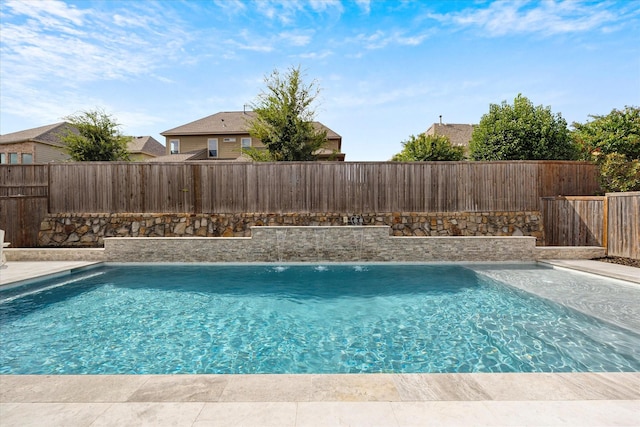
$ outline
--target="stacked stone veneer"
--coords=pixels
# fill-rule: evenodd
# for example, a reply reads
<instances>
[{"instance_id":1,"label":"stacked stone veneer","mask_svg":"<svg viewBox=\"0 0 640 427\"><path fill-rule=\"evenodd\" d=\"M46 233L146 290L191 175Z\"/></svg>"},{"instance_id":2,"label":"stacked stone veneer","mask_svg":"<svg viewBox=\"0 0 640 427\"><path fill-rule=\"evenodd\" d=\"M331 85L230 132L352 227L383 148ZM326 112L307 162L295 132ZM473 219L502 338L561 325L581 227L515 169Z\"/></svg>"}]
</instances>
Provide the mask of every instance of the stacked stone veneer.
<instances>
[{"instance_id":1,"label":"stacked stone veneer","mask_svg":"<svg viewBox=\"0 0 640 427\"><path fill-rule=\"evenodd\" d=\"M49 214L42 221L39 234L39 247L102 247L106 237L252 237L251 228L261 226L342 226L351 224L352 218L361 219L364 226L385 225L390 227L390 234L397 236L534 236L541 244L542 236L541 213L534 212L469 212L447 213L375 213L356 215L350 214L328 213L262 214L255 213L239 214L131 214L120 213L108 214Z\"/></svg>"},{"instance_id":2,"label":"stacked stone veneer","mask_svg":"<svg viewBox=\"0 0 640 427\"><path fill-rule=\"evenodd\" d=\"M316 227L312 226L294 227L277 227L264 226L252 228L252 237L218 238L105 238L105 260L112 262L284 262L379 262L472 261L534 261L536 256L536 242L534 237L488 237L400 237L390 236L390 226L376 226Z\"/></svg>"}]
</instances>

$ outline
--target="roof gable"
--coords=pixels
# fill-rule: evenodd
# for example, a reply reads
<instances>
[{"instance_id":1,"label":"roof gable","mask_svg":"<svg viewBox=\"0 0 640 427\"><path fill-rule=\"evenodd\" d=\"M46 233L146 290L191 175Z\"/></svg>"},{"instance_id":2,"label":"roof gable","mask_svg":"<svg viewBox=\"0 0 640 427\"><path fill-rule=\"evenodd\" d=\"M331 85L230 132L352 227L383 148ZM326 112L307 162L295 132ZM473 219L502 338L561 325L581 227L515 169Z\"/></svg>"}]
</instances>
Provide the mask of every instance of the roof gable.
<instances>
[{"instance_id":1,"label":"roof gable","mask_svg":"<svg viewBox=\"0 0 640 427\"><path fill-rule=\"evenodd\" d=\"M43 143L49 145L62 146L64 145L61 139L68 131L74 131L75 129L69 122L61 122L53 124L29 129L3 135L0 136L0 144L4 144L26 142L30 141Z\"/></svg>"},{"instance_id":2,"label":"roof gable","mask_svg":"<svg viewBox=\"0 0 640 427\"><path fill-rule=\"evenodd\" d=\"M131 153L143 153L155 156L161 156L165 155L165 147L151 136L140 136L136 137L131 137L131 139L127 145L127 150Z\"/></svg>"},{"instance_id":3,"label":"roof gable","mask_svg":"<svg viewBox=\"0 0 640 427\"><path fill-rule=\"evenodd\" d=\"M163 131L160 135L167 136L196 135L235 134L249 134L250 121L256 117L255 111L235 111L233 112L220 112L169 130ZM315 127L327 131L327 139L340 139L341 136L326 126L319 122L313 122Z\"/></svg>"},{"instance_id":4,"label":"roof gable","mask_svg":"<svg viewBox=\"0 0 640 427\"><path fill-rule=\"evenodd\" d=\"M477 125L469 124L451 124L435 123L424 133L427 135L438 135L447 136L452 144L455 146L467 146L471 140L473 131Z\"/></svg>"}]
</instances>

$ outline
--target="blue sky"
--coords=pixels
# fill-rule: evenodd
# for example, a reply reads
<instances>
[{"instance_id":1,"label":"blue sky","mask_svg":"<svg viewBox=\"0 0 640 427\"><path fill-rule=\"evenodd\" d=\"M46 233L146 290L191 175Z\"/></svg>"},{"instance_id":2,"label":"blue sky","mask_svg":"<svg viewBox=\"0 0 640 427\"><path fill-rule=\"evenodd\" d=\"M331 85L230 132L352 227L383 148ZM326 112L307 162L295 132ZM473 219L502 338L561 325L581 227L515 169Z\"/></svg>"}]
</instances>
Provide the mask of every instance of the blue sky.
<instances>
[{"instance_id":1,"label":"blue sky","mask_svg":"<svg viewBox=\"0 0 640 427\"><path fill-rule=\"evenodd\" d=\"M299 65L305 72L307 83L316 80L322 91L316 106L317 119L342 136L346 161L385 161L402 149L401 142L425 130L442 115L444 123L477 123L492 103L511 102L519 93L561 115L570 123L587 121L590 114L605 114L628 105L640 106L640 1L488 1L266 0L253 2L236 0L21 1L0 1L0 134L53 123L79 111L100 108L115 117L126 135L151 135L163 143L160 132L220 111L240 111L264 89L264 78L275 69L282 71Z\"/></svg>"}]
</instances>

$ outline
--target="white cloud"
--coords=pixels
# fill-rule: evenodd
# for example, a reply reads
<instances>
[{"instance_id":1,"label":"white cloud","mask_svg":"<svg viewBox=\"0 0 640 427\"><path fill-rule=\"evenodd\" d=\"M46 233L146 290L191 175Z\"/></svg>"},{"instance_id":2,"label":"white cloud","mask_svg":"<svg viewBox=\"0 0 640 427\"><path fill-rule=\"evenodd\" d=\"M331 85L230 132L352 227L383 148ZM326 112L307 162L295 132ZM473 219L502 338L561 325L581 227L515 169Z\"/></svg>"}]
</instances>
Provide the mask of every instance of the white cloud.
<instances>
[{"instance_id":1,"label":"white cloud","mask_svg":"<svg viewBox=\"0 0 640 427\"><path fill-rule=\"evenodd\" d=\"M429 14L430 18L464 27L477 27L490 36L502 36L514 33L537 33L549 36L560 34L581 32L599 29L619 19L616 15L607 9L608 3L585 3L581 1L560 1L549 0L541 2L519 1L497 1L490 3L488 7L469 9L445 15Z\"/></svg>"},{"instance_id":2,"label":"white cloud","mask_svg":"<svg viewBox=\"0 0 640 427\"><path fill-rule=\"evenodd\" d=\"M305 46L309 44L311 40L311 35L298 32L282 32L276 37L281 40L284 41L293 46Z\"/></svg>"},{"instance_id":3,"label":"white cloud","mask_svg":"<svg viewBox=\"0 0 640 427\"><path fill-rule=\"evenodd\" d=\"M344 12L343 11L343 6L341 0L309 0L310 7L317 12L323 12L329 10L334 10L340 13Z\"/></svg>"},{"instance_id":4,"label":"white cloud","mask_svg":"<svg viewBox=\"0 0 640 427\"><path fill-rule=\"evenodd\" d=\"M349 41L361 44L367 49L373 50L376 49L381 49L391 45L402 46L416 46L421 44L429 35L425 33L414 35L408 35L400 31L388 33L378 29L374 34L360 34Z\"/></svg>"},{"instance_id":5,"label":"white cloud","mask_svg":"<svg viewBox=\"0 0 640 427\"><path fill-rule=\"evenodd\" d=\"M243 1L239 0L214 0L214 4L221 9L226 13L230 15L238 14L246 11L246 5Z\"/></svg>"},{"instance_id":6,"label":"white cloud","mask_svg":"<svg viewBox=\"0 0 640 427\"><path fill-rule=\"evenodd\" d=\"M67 21L74 25L82 25L84 21L85 12L79 10L73 6L70 6L63 2L58 0L45 0L34 2L28 2L17 0L11 0L5 2L4 6L7 13L11 15L22 15L30 18L36 21L41 25L47 28L58 28L62 23Z\"/></svg>"},{"instance_id":7,"label":"white cloud","mask_svg":"<svg viewBox=\"0 0 640 427\"><path fill-rule=\"evenodd\" d=\"M329 50L323 50L325 51L317 52L309 52L298 55L300 58L307 59L311 59L315 60L324 59L334 54L333 53L333 52Z\"/></svg>"},{"instance_id":8,"label":"white cloud","mask_svg":"<svg viewBox=\"0 0 640 427\"><path fill-rule=\"evenodd\" d=\"M369 14L371 9L370 6L370 0L356 0L356 3L361 9L365 14Z\"/></svg>"}]
</instances>

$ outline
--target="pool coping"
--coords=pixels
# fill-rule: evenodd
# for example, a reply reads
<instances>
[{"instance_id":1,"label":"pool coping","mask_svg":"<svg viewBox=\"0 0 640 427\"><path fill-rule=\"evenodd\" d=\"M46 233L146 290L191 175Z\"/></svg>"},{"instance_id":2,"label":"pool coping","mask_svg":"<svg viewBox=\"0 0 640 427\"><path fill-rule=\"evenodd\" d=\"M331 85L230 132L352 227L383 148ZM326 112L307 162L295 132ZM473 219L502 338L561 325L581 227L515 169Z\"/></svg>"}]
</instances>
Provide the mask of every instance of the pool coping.
<instances>
[{"instance_id":1,"label":"pool coping","mask_svg":"<svg viewBox=\"0 0 640 427\"><path fill-rule=\"evenodd\" d=\"M540 425L635 425L640 404L640 372L606 373L541 373L397 374L356 374L164 375L0 375L0 406L4 426L36 424L46 421L50 425L123 425L127 424L226 425L285 425L300 426L323 425L425 425L429 423L443 425ZM57 266L51 274L65 274L77 268L96 266L101 262L87 262L75 267ZM557 267L570 268L571 262L564 261ZM10 262L9 269L18 262ZM556 266L553 261L543 262Z\"/></svg>"}]
</instances>

